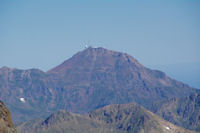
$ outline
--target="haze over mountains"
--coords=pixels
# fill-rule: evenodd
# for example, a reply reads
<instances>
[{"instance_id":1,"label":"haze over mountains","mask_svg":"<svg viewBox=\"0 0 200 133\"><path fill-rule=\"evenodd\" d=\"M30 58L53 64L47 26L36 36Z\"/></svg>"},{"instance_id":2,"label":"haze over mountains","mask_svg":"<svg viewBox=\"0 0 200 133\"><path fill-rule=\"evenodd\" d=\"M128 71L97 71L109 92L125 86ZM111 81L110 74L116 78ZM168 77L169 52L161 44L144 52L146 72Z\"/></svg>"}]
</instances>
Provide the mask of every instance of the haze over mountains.
<instances>
[{"instance_id":1,"label":"haze over mountains","mask_svg":"<svg viewBox=\"0 0 200 133\"><path fill-rule=\"evenodd\" d=\"M0 69L0 97L10 109L15 123L21 122L35 118L44 118L59 109L63 109L77 113L85 113L109 104L120 104L134 102L142 105L148 109L152 103L159 100L163 100L175 97L181 97L186 96L195 91L194 89L183 83L177 81L170 78L163 72L149 69L140 64L136 59L127 54L113 51L102 48L92 48L90 47L78 53L71 58L65 61L60 65L46 72L36 69L23 70L4 67Z\"/></svg>"}]
</instances>

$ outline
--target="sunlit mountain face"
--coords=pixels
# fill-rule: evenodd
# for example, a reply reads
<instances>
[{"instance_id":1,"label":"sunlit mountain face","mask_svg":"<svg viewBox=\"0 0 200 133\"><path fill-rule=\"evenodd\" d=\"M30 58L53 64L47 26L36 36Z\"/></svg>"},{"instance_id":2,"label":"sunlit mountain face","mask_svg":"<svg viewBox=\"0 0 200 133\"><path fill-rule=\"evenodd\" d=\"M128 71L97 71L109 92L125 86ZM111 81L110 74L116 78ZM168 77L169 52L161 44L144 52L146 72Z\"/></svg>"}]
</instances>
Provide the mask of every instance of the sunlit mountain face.
<instances>
[{"instance_id":1,"label":"sunlit mountain face","mask_svg":"<svg viewBox=\"0 0 200 133\"><path fill-rule=\"evenodd\" d=\"M51 115L45 119L37 119L23 123L17 126L17 129L22 133L67 133L71 132L76 133L89 133L93 132L98 133L196 133L176 126L171 123L164 120L157 116L151 112L140 106L135 103L131 103L129 104L121 104L109 105L104 107L82 115L68 112L61 110Z\"/></svg>"}]
</instances>

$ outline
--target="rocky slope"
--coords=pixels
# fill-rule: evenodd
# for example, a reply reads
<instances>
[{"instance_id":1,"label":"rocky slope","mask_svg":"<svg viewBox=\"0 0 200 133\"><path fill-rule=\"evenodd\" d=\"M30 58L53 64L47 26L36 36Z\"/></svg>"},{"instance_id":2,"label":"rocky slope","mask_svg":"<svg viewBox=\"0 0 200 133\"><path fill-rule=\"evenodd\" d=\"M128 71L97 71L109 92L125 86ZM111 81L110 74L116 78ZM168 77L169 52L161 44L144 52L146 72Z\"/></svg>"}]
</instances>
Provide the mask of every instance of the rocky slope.
<instances>
[{"instance_id":1,"label":"rocky slope","mask_svg":"<svg viewBox=\"0 0 200 133\"><path fill-rule=\"evenodd\" d=\"M200 132L200 93L198 92L196 93L194 93L189 96L182 98L175 98L159 103L154 104L151 109L154 112L158 115L171 122L177 125L182 127Z\"/></svg>"},{"instance_id":2,"label":"rocky slope","mask_svg":"<svg viewBox=\"0 0 200 133\"><path fill-rule=\"evenodd\" d=\"M187 85L170 78L163 72L149 69L140 64L136 59L127 54L113 51L102 48L92 48L90 47L76 54L71 58L67 60L60 65L52 69L45 73L37 69L24 70L12 69L6 67L0 68L0 98L6 103L13 113L13 118L15 123L28 120L35 118L45 117L58 110L59 109L63 109L77 113L84 113L104 106L110 104L121 104L125 103L136 102L148 108L153 102L170 98L186 96L193 92L195 90Z\"/></svg>"},{"instance_id":3,"label":"rocky slope","mask_svg":"<svg viewBox=\"0 0 200 133\"><path fill-rule=\"evenodd\" d=\"M94 133L92 132L99 133L140 133L193 133L193 132L176 126L160 118L149 111L138 105L134 103L119 105L110 105L84 115L80 115L67 112L63 111L59 111L53 114L46 119L42 120L37 120L24 123L18 126L18 130L22 133L66 133L70 132L71 133Z\"/></svg>"},{"instance_id":4,"label":"rocky slope","mask_svg":"<svg viewBox=\"0 0 200 133\"><path fill-rule=\"evenodd\" d=\"M11 119L10 113L8 109L6 107L2 101L0 101L0 133L17 133L16 128L15 130L14 125Z\"/></svg>"},{"instance_id":5,"label":"rocky slope","mask_svg":"<svg viewBox=\"0 0 200 133\"><path fill-rule=\"evenodd\" d=\"M14 122L19 121L24 121L29 119L30 118L36 118L37 116L41 117L44 114L48 113L47 107L45 106L50 98L50 94L49 89L45 87L46 81L47 83L46 75L45 73L39 70L35 69L26 70L12 69L5 67L4 67L0 69L0 97L9 108L11 110L12 114L11 114L14 121Z\"/></svg>"}]
</instances>

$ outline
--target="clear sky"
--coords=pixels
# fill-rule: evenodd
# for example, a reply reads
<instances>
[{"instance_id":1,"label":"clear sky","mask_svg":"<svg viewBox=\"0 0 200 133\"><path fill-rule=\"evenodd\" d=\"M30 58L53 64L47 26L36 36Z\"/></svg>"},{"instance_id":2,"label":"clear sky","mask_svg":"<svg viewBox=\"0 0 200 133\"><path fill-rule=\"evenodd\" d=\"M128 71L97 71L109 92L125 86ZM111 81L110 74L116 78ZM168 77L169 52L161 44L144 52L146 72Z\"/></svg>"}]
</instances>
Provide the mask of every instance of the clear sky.
<instances>
[{"instance_id":1,"label":"clear sky","mask_svg":"<svg viewBox=\"0 0 200 133\"><path fill-rule=\"evenodd\" d=\"M174 78L185 82L193 86L200 88L200 11L200 0L112 0L62 0L4 0L0 0L0 67L5 66L23 69L36 68L46 71L59 64L70 57L77 52L84 49L85 44L96 46L101 46L110 49L125 52L133 56L143 64L154 69L158 69L162 70Z\"/></svg>"}]
</instances>

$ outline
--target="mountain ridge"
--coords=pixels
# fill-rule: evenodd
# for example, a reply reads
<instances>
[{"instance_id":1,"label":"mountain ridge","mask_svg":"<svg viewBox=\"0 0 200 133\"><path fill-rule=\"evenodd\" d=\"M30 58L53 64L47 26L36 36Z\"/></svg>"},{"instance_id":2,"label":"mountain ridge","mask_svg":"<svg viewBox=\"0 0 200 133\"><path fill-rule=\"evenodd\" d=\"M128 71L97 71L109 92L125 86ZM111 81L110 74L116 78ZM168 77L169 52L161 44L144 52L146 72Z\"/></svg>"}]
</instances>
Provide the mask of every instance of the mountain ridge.
<instances>
[{"instance_id":1,"label":"mountain ridge","mask_svg":"<svg viewBox=\"0 0 200 133\"><path fill-rule=\"evenodd\" d=\"M152 111L153 112L164 119L179 126L183 127L187 129L194 130L200 132L200 120L199 122L200 116L200 91L198 90L197 92L185 97L179 98L175 98L164 101L160 103L157 103L153 104L151 109Z\"/></svg>"},{"instance_id":2,"label":"mountain ridge","mask_svg":"<svg viewBox=\"0 0 200 133\"><path fill-rule=\"evenodd\" d=\"M89 133L93 132L104 133L132 133L130 132L139 133L178 133L176 132L183 133L195 133L192 131L186 130L182 128L176 126L160 118L151 112L140 106L135 103L130 103L128 104L119 105L117 104L113 105L109 105L91 112L87 114L81 115L68 112L62 110L54 113L44 120L38 121L27 122L22 124L18 126L18 130L22 133L47 133L45 132L52 133L50 132L65 133L69 132L78 133Z\"/></svg>"}]
</instances>

